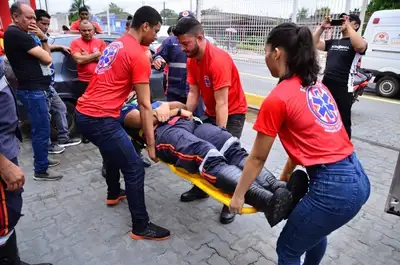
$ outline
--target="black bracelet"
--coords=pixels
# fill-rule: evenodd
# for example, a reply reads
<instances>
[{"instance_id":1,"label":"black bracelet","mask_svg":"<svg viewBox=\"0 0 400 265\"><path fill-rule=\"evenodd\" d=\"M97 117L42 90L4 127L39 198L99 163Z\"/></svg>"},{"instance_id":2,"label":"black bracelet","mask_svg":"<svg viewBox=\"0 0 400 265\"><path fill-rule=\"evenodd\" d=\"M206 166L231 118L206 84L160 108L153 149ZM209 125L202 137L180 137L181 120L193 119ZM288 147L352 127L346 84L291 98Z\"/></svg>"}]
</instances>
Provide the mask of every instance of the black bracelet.
<instances>
[{"instance_id":1,"label":"black bracelet","mask_svg":"<svg viewBox=\"0 0 400 265\"><path fill-rule=\"evenodd\" d=\"M177 116L181 116L182 113L182 109L180 107L178 110Z\"/></svg>"},{"instance_id":2,"label":"black bracelet","mask_svg":"<svg viewBox=\"0 0 400 265\"><path fill-rule=\"evenodd\" d=\"M47 43L48 41L48 39L45 39L40 41L43 43Z\"/></svg>"}]
</instances>

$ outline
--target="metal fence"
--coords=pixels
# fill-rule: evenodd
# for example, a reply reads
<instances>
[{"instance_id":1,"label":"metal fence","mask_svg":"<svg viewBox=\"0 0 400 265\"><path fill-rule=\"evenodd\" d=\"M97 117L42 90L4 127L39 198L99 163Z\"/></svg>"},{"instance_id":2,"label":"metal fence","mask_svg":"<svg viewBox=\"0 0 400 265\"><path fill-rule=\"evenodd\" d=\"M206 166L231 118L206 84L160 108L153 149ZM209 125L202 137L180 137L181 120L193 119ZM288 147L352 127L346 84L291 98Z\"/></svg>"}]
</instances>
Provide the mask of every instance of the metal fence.
<instances>
[{"instance_id":1,"label":"metal fence","mask_svg":"<svg viewBox=\"0 0 400 265\"><path fill-rule=\"evenodd\" d=\"M102 7L96 4L95 0L87 1L91 8L90 12L93 20L97 22L105 32L124 32L127 16L135 12L141 5L151 5L162 14L164 25L172 25L176 23L179 11L190 10L197 14L197 18L202 22L207 37L214 40L219 46L234 54L253 56L262 55L265 38L272 28L281 23L291 21L308 27L313 31L326 15L337 17L342 13L357 13L363 18L368 0L245 0L165 0L146 0L142 1L120 0L117 7L111 8L109 4L102 2ZM72 19L77 19L76 10L53 15L52 31L61 32L62 25L69 25ZM327 39L340 37L340 29L333 29L325 32L323 38ZM159 34L166 34L165 30Z\"/></svg>"}]
</instances>

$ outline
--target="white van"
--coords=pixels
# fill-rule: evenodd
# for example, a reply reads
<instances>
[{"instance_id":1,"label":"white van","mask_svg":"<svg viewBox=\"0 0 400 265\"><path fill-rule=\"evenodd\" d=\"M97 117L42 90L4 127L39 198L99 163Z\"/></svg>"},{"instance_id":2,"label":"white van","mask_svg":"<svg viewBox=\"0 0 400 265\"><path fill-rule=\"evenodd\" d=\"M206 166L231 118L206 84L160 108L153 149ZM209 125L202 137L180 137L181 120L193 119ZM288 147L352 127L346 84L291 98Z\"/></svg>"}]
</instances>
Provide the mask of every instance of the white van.
<instances>
[{"instance_id":1,"label":"white van","mask_svg":"<svg viewBox=\"0 0 400 265\"><path fill-rule=\"evenodd\" d=\"M374 81L376 84L376 93L384 97L394 97L399 93L400 89L400 9L398 10L386 10L374 12L369 21L365 31L364 36L368 43L368 48L365 56L362 57L361 64L361 68L369 70L375 75Z\"/></svg>"}]
</instances>

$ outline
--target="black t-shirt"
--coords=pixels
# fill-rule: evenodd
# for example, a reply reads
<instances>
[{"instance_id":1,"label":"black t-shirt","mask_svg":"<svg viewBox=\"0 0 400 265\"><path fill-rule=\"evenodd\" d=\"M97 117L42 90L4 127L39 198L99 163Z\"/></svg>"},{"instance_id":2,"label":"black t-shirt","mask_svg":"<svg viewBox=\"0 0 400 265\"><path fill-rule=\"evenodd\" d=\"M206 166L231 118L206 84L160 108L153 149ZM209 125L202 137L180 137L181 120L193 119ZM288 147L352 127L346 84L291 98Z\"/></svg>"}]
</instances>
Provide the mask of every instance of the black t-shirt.
<instances>
[{"instance_id":1,"label":"black t-shirt","mask_svg":"<svg viewBox=\"0 0 400 265\"><path fill-rule=\"evenodd\" d=\"M344 38L340 39L336 39L330 40L325 41L325 51L327 51L327 59L326 66L324 74L324 78L333 80L337 83L342 85L346 87L349 86L353 87L353 76L356 72L359 63L361 58L365 53L359 54L353 49L350 38Z\"/></svg>"},{"instance_id":2,"label":"black t-shirt","mask_svg":"<svg viewBox=\"0 0 400 265\"><path fill-rule=\"evenodd\" d=\"M17 89L26 90L41 90L48 89L51 81L51 70L49 66L41 64L41 61L27 52L38 45L34 39L27 33L18 27L13 25L10 25L5 32L4 37L4 47L5 53L16 77L19 84Z\"/></svg>"}]
</instances>

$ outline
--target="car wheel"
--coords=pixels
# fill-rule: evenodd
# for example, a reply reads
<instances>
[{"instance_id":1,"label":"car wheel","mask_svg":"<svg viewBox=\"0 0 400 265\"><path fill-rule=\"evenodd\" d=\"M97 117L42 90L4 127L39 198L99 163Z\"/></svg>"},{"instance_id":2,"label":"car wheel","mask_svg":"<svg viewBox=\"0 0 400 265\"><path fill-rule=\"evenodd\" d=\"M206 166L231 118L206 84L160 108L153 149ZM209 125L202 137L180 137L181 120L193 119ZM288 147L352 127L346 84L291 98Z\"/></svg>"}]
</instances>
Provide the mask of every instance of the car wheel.
<instances>
[{"instance_id":1,"label":"car wheel","mask_svg":"<svg viewBox=\"0 0 400 265\"><path fill-rule=\"evenodd\" d=\"M383 76L383 77L379 79L376 85L376 90L377 94L383 97L387 97L390 98L395 97L398 93L400 89L400 83L398 79L396 77L392 76Z\"/></svg>"},{"instance_id":2,"label":"car wheel","mask_svg":"<svg viewBox=\"0 0 400 265\"><path fill-rule=\"evenodd\" d=\"M67 109L67 118L69 135L72 136L76 133L76 126L74 117L75 109L75 103L70 101L64 101L65 104ZM52 118L51 123L51 137L52 141L57 141L58 136L58 132L54 118Z\"/></svg>"}]
</instances>

